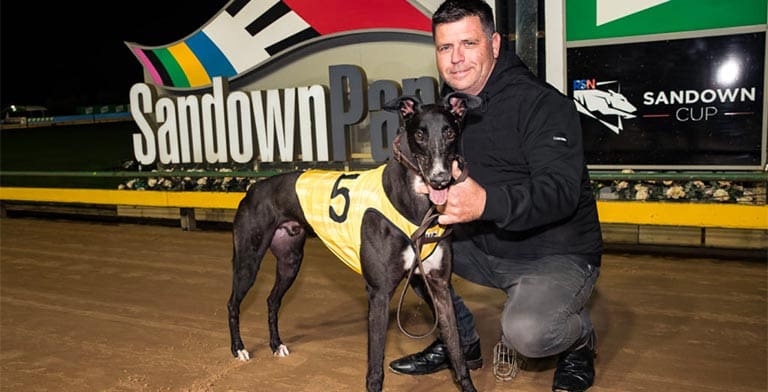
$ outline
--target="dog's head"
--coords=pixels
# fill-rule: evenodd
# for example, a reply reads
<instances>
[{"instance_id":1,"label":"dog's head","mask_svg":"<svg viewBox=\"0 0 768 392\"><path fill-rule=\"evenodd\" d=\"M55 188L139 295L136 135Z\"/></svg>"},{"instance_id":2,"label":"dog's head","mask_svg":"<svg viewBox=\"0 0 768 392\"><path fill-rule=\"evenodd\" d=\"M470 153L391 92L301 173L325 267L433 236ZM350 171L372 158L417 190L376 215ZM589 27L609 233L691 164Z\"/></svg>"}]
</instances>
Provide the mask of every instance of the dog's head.
<instances>
[{"instance_id":1,"label":"dog's head","mask_svg":"<svg viewBox=\"0 0 768 392\"><path fill-rule=\"evenodd\" d=\"M435 204L444 204L447 197L447 188L451 183L453 179L451 171L453 161L458 159L458 143L465 116L469 110L480 106L481 101L479 97L462 93L454 92L445 96L439 104L423 104L416 96L404 96L385 104L384 109L389 111L398 112L404 125L397 137L407 139L407 148L403 146L402 151L407 151L420 172L422 178L429 188L430 192L430 200Z\"/></svg>"}]
</instances>

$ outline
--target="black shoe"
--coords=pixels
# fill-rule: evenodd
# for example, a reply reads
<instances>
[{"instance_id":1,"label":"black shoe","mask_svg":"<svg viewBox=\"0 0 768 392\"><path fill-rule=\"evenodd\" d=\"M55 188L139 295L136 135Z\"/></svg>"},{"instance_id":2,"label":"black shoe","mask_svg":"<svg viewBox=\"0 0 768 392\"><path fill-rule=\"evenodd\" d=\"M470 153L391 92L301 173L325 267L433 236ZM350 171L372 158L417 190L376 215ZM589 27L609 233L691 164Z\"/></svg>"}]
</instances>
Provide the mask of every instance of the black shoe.
<instances>
[{"instance_id":1,"label":"black shoe","mask_svg":"<svg viewBox=\"0 0 768 392\"><path fill-rule=\"evenodd\" d=\"M450 366L447 349L442 341L438 339L422 351L414 354L409 355L393 361L389 365L390 370L396 373L408 375L424 375L434 373L449 368ZM466 363L469 369L476 369L482 367L482 360L480 342L478 341L463 349Z\"/></svg>"},{"instance_id":2,"label":"black shoe","mask_svg":"<svg viewBox=\"0 0 768 392\"><path fill-rule=\"evenodd\" d=\"M596 336L593 329L586 337L581 339L570 349L559 356L556 369L554 375L552 390L555 392L583 392L593 385L595 373L594 368L594 359L596 356Z\"/></svg>"}]
</instances>

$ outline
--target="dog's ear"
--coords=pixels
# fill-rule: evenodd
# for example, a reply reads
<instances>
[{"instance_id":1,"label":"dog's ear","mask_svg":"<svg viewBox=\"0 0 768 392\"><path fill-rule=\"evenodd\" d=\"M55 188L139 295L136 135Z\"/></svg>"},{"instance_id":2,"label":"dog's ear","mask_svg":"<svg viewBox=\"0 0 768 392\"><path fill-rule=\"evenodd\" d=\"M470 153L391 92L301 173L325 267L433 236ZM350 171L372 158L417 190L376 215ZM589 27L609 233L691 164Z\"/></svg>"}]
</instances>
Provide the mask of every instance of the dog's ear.
<instances>
[{"instance_id":1,"label":"dog's ear","mask_svg":"<svg viewBox=\"0 0 768 392\"><path fill-rule=\"evenodd\" d=\"M413 114L420 110L421 102L418 97L414 96L403 96L396 99L392 100L385 104L383 108L388 111L395 112L399 112L402 118L406 119L410 118Z\"/></svg>"},{"instance_id":2,"label":"dog's ear","mask_svg":"<svg viewBox=\"0 0 768 392\"><path fill-rule=\"evenodd\" d=\"M453 92L446 95L443 99L443 105L455 115L461 118L463 118L468 110L479 107L482 103L482 99L478 96L457 92Z\"/></svg>"}]
</instances>

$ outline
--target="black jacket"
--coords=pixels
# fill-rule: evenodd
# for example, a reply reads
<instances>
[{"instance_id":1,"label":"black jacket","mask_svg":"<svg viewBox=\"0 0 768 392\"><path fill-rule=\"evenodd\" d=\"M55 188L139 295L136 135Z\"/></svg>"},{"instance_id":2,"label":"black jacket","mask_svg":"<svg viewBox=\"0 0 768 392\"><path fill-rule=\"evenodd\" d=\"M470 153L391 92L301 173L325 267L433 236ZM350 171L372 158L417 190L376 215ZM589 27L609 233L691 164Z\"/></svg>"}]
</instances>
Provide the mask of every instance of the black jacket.
<instances>
[{"instance_id":1,"label":"black jacket","mask_svg":"<svg viewBox=\"0 0 768 392\"><path fill-rule=\"evenodd\" d=\"M460 145L470 176L486 189L487 195L485 209L479 221L463 224L458 231L470 234L474 242L488 254L506 258L535 258L546 255L563 254L582 254L589 263L599 266L602 249L602 236L595 203L584 158L580 120L573 101L532 74L512 50L503 50L485 87L479 95L483 100L483 105L468 114ZM444 85L443 92L448 93L451 89Z\"/></svg>"}]
</instances>

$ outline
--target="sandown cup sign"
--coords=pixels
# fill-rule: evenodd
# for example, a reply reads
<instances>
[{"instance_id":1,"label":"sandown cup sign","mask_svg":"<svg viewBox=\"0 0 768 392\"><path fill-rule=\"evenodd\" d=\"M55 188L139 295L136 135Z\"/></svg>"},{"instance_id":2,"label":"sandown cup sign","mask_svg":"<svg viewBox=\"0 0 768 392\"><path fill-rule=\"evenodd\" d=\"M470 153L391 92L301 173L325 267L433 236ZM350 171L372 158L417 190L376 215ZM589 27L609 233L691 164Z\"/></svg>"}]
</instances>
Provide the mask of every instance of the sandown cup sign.
<instances>
[{"instance_id":1,"label":"sandown cup sign","mask_svg":"<svg viewBox=\"0 0 768 392\"><path fill-rule=\"evenodd\" d=\"M425 102L434 101L437 85L430 17L435 5L428 1L388 0L361 1L325 0L233 0L197 31L176 42L152 47L126 42L144 69L145 80L130 89L131 114L140 131L133 136L134 155L140 164L217 164L259 162L322 161L346 161L358 151L378 162L389 158L388 144L394 137L399 121L395 114L380 110L383 103L404 93L420 95Z\"/></svg>"},{"instance_id":2,"label":"sandown cup sign","mask_svg":"<svg viewBox=\"0 0 768 392\"><path fill-rule=\"evenodd\" d=\"M566 88L581 116L586 159L591 168L622 168L659 170L720 169L725 170L764 169L766 162L768 133L765 95L766 79L766 44L768 7L765 0L721 1L679 0L648 0L626 1L602 0L569 0L566 4L566 47L567 69Z\"/></svg>"}]
</instances>

